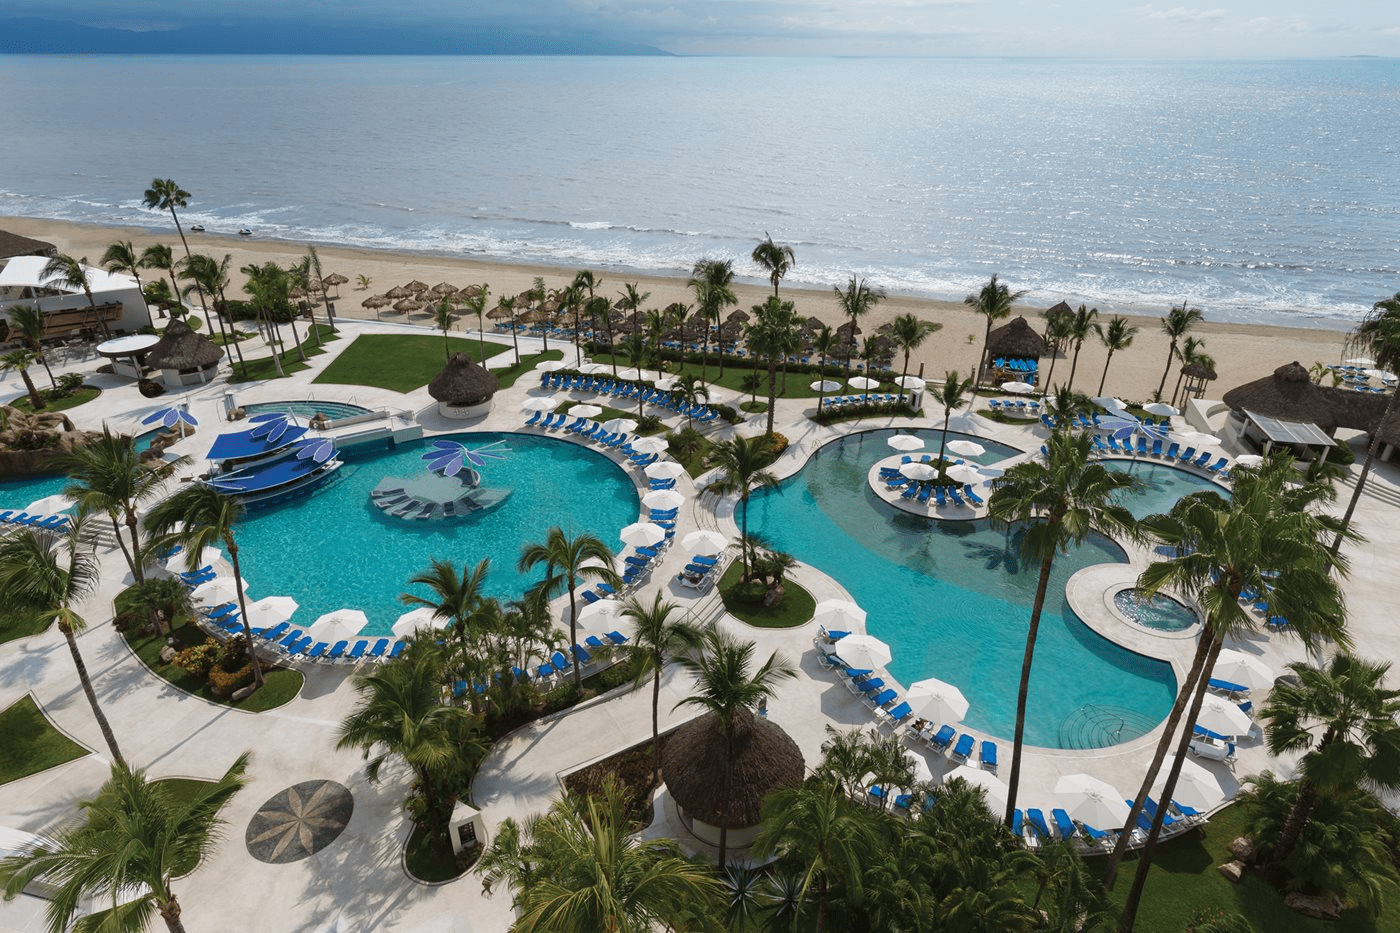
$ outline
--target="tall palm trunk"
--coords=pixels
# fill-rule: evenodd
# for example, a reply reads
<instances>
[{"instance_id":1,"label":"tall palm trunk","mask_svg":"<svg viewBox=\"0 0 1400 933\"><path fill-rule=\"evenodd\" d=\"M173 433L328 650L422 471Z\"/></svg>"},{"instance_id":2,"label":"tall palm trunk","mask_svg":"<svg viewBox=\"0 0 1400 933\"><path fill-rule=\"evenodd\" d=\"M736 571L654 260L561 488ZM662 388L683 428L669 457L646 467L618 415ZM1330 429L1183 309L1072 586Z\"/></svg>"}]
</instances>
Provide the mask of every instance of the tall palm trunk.
<instances>
[{"instance_id":1,"label":"tall palm trunk","mask_svg":"<svg viewBox=\"0 0 1400 933\"><path fill-rule=\"evenodd\" d=\"M260 688L264 683L264 677L259 659L256 653L253 637L248 621L246 598L243 586L237 546L231 534L224 537L224 543L229 552L236 587L240 618L255 685Z\"/></svg>"},{"instance_id":2,"label":"tall palm trunk","mask_svg":"<svg viewBox=\"0 0 1400 933\"><path fill-rule=\"evenodd\" d=\"M518 324L512 312L512 325L511 329L515 358L515 365L519 366L521 361L518 339Z\"/></svg>"},{"instance_id":3,"label":"tall palm trunk","mask_svg":"<svg viewBox=\"0 0 1400 933\"><path fill-rule=\"evenodd\" d=\"M1300 835L1319 799L1319 792L1316 784L1312 780L1304 779L1300 783L1299 790L1295 802L1275 843L1269 863L1270 869L1278 870L1297 844ZM1329 727L1315 750L1320 754L1335 740L1335 731Z\"/></svg>"},{"instance_id":4,"label":"tall palm trunk","mask_svg":"<svg viewBox=\"0 0 1400 933\"><path fill-rule=\"evenodd\" d=\"M1326 570L1329 574L1348 529L1369 475L1379 451L1381 442L1380 433L1380 426L1388 422L1395 409L1397 396L1400 392L1392 391L1383 416L1377 423L1376 429L1372 431L1371 438L1366 458L1341 521L1341 527L1330 549L1330 556Z\"/></svg>"},{"instance_id":5,"label":"tall palm trunk","mask_svg":"<svg viewBox=\"0 0 1400 933\"><path fill-rule=\"evenodd\" d=\"M769 356L768 371L769 392L767 418L767 435L771 437L775 429L776 385L777 363L775 357Z\"/></svg>"},{"instance_id":6,"label":"tall palm trunk","mask_svg":"<svg viewBox=\"0 0 1400 933\"><path fill-rule=\"evenodd\" d=\"M180 906L174 895L166 888L166 900L159 905L159 911L167 926L169 933L186 933L186 929L182 923Z\"/></svg>"},{"instance_id":7,"label":"tall palm trunk","mask_svg":"<svg viewBox=\"0 0 1400 933\"><path fill-rule=\"evenodd\" d=\"M1070 376L1066 386L1072 390L1077 369L1077 363L1083 341L1079 340L1075 345Z\"/></svg>"},{"instance_id":8,"label":"tall palm trunk","mask_svg":"<svg viewBox=\"0 0 1400 933\"><path fill-rule=\"evenodd\" d=\"M1169 802L1173 797L1178 779L1192 739L1192 726L1197 720L1209 683L1209 675L1223 645L1223 637L1212 632L1204 667L1193 692L1191 707L1187 719L1187 725L1178 741L1173 764L1162 790L1161 803L1156 810L1147 839L1139 854L1139 861L1133 884L1120 917L1119 933L1131 933L1144 889Z\"/></svg>"},{"instance_id":9,"label":"tall palm trunk","mask_svg":"<svg viewBox=\"0 0 1400 933\"><path fill-rule=\"evenodd\" d=\"M1041 387L1043 392L1048 395L1053 392L1053 387L1052 383L1053 377L1053 373L1058 356L1058 349L1051 349L1051 364L1045 380Z\"/></svg>"},{"instance_id":10,"label":"tall palm trunk","mask_svg":"<svg viewBox=\"0 0 1400 933\"><path fill-rule=\"evenodd\" d=\"M1016 720L1011 767L1008 782L1008 796L1004 817L1005 824L1009 827L1013 822L1021 765L1030 677L1040 621L1048 589L1054 557L1053 549L1042 561L1023 658L1018 690Z\"/></svg>"},{"instance_id":11,"label":"tall palm trunk","mask_svg":"<svg viewBox=\"0 0 1400 933\"><path fill-rule=\"evenodd\" d=\"M42 351L42 346L36 343L34 347L36 357L44 367L54 389L58 388L56 380L45 355Z\"/></svg>"},{"instance_id":12,"label":"tall palm trunk","mask_svg":"<svg viewBox=\"0 0 1400 933\"><path fill-rule=\"evenodd\" d=\"M1177 400L1178 396L1182 394L1182 384L1184 380L1184 373L1185 363L1179 373L1174 390L1173 397L1169 404L1179 407L1184 407L1184 405L1178 405ZM1181 401L1184 403L1184 396Z\"/></svg>"},{"instance_id":13,"label":"tall palm trunk","mask_svg":"<svg viewBox=\"0 0 1400 933\"><path fill-rule=\"evenodd\" d=\"M28 395L31 406L36 412L45 409L47 405L44 399L38 392L26 367L18 367Z\"/></svg>"},{"instance_id":14,"label":"tall palm trunk","mask_svg":"<svg viewBox=\"0 0 1400 933\"><path fill-rule=\"evenodd\" d=\"M122 529L115 511L110 511L109 515L116 540L131 571L135 583L140 584L144 582L144 569L134 555L139 549L139 540L135 517L133 512L127 512L126 523L132 538L132 546L129 550L122 534Z\"/></svg>"},{"instance_id":15,"label":"tall palm trunk","mask_svg":"<svg viewBox=\"0 0 1400 933\"><path fill-rule=\"evenodd\" d=\"M1107 373L1111 364L1112 357L1115 351L1110 348L1106 361L1097 395L1102 396L1106 381Z\"/></svg>"},{"instance_id":16,"label":"tall palm trunk","mask_svg":"<svg viewBox=\"0 0 1400 933\"><path fill-rule=\"evenodd\" d=\"M303 363L307 362L307 357L296 324L296 315L294 312L290 320L290 326L293 332L294 344L296 348L301 362Z\"/></svg>"},{"instance_id":17,"label":"tall palm trunk","mask_svg":"<svg viewBox=\"0 0 1400 933\"><path fill-rule=\"evenodd\" d=\"M1168 356L1159 385L1156 395L1158 400L1161 401L1161 396L1165 386L1165 382L1168 376L1171 364L1176 355L1177 347L1177 342L1174 337L1170 343Z\"/></svg>"},{"instance_id":18,"label":"tall palm trunk","mask_svg":"<svg viewBox=\"0 0 1400 933\"><path fill-rule=\"evenodd\" d=\"M104 739L116 763L125 767L125 761L121 753L110 725L100 706L90 679L89 673L80 651L72 628L67 623L60 621L60 630L64 636L71 654L83 692L87 698Z\"/></svg>"},{"instance_id":19,"label":"tall palm trunk","mask_svg":"<svg viewBox=\"0 0 1400 933\"><path fill-rule=\"evenodd\" d=\"M661 752L659 740L659 694L661 678L661 658L659 657L653 680L653 692L652 715L653 737L652 741L653 761L652 786L656 786L660 783L661 761Z\"/></svg>"},{"instance_id":20,"label":"tall palm trunk","mask_svg":"<svg viewBox=\"0 0 1400 933\"><path fill-rule=\"evenodd\" d=\"M577 644L577 617L576 594L576 582L571 575L569 589L568 588L570 608L570 645L567 658L572 663L574 685L577 690L581 690L581 676L580 663L573 649Z\"/></svg>"},{"instance_id":21,"label":"tall palm trunk","mask_svg":"<svg viewBox=\"0 0 1400 933\"><path fill-rule=\"evenodd\" d=\"M226 346L230 341L246 378L248 370L246 361L242 353L240 341L236 339L237 335L236 322L228 322L226 330ZM221 325L223 322L222 311L228 307L226 296L221 286L219 290L220 298L220 315Z\"/></svg>"}]
</instances>

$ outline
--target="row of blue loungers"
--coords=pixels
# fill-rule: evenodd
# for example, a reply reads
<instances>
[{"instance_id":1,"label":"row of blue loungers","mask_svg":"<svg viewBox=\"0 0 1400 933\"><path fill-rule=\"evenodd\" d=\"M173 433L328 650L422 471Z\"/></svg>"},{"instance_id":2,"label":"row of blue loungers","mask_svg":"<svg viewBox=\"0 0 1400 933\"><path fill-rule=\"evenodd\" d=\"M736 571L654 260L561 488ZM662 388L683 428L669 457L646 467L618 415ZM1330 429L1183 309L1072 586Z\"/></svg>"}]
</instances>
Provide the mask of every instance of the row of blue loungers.
<instances>
[{"instance_id":1,"label":"row of blue loungers","mask_svg":"<svg viewBox=\"0 0 1400 933\"><path fill-rule=\"evenodd\" d=\"M1229 457L1221 456L1212 463L1213 454L1206 452L1198 453L1193 446L1181 451L1179 442L1172 442L1164 451L1164 441L1160 439L1152 440L1150 447L1145 436L1137 435L1135 448L1130 442L1125 440L1121 444L1112 436L1103 437L1095 435L1093 439L1097 453L1112 454L1116 453L1159 458L1204 470L1212 474L1220 474L1228 469Z\"/></svg>"},{"instance_id":2,"label":"row of blue loungers","mask_svg":"<svg viewBox=\"0 0 1400 933\"><path fill-rule=\"evenodd\" d=\"M533 673L517 666L511 666L510 673L520 684L533 682L543 685L571 676L575 663L582 669L593 662L592 654L585 647L575 644L567 655L561 650L556 650L551 657L535 668ZM611 631L601 638L597 636L588 636L584 642L587 646L596 650L608 649L626 644L629 639L616 631ZM487 682L470 683L462 679L452 686L452 696L458 700L472 690L481 695L487 688ZM497 682L504 680L504 672L496 672L491 678Z\"/></svg>"},{"instance_id":3,"label":"row of blue loungers","mask_svg":"<svg viewBox=\"0 0 1400 933\"><path fill-rule=\"evenodd\" d=\"M646 386L639 383L615 380L609 377L595 376L571 376L554 373L544 373L541 377L541 387L549 390L591 392L610 396L614 398L636 400L639 396L644 403L668 409L687 416L698 423L711 423L719 418L719 411L704 405L687 405L677 394Z\"/></svg>"},{"instance_id":4,"label":"row of blue loungers","mask_svg":"<svg viewBox=\"0 0 1400 933\"><path fill-rule=\"evenodd\" d=\"M398 658L407 646L406 642L389 637L343 640L332 643L317 641L300 629L285 621L266 629L252 628L256 646L293 661L303 660L341 662L354 664L366 661L390 660ZM242 625L236 604L227 603L206 612L206 624L213 628L217 636L228 637L242 633Z\"/></svg>"},{"instance_id":5,"label":"row of blue loungers","mask_svg":"<svg viewBox=\"0 0 1400 933\"><path fill-rule=\"evenodd\" d=\"M1013 810L1013 833L1032 849L1056 841L1065 841L1087 851L1104 853L1111 851L1116 844L1120 829L1101 830L1084 823L1072 820L1067 811L1060 808L1051 808L1051 820L1047 821L1043 810L1038 808ZM1205 820L1206 816L1193 808L1173 801L1163 816L1163 836L1175 834ZM1147 797L1130 840L1130 846L1140 844L1147 837L1159 805L1153 798ZM1126 802L1130 808L1134 802L1127 798Z\"/></svg>"},{"instance_id":6,"label":"row of blue loungers","mask_svg":"<svg viewBox=\"0 0 1400 933\"><path fill-rule=\"evenodd\" d=\"M0 525L16 527L28 527L59 532L66 531L70 518L66 515L32 515L22 510L5 510L0 512Z\"/></svg>"}]
</instances>

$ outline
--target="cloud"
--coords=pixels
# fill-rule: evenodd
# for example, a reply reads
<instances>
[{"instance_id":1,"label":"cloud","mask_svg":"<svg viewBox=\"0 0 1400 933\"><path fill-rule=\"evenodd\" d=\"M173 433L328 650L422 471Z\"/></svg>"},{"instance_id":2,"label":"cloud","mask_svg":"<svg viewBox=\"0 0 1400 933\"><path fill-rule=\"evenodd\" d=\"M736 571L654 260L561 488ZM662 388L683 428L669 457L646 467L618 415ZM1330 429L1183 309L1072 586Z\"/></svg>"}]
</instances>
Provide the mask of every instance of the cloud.
<instances>
[{"instance_id":1,"label":"cloud","mask_svg":"<svg viewBox=\"0 0 1400 933\"><path fill-rule=\"evenodd\" d=\"M1206 10L1177 7L1164 10L1160 10L1150 7L1144 7L1139 10L1145 19L1180 23L1197 23L1213 21L1223 19L1227 14L1225 10L1218 8Z\"/></svg>"}]
</instances>

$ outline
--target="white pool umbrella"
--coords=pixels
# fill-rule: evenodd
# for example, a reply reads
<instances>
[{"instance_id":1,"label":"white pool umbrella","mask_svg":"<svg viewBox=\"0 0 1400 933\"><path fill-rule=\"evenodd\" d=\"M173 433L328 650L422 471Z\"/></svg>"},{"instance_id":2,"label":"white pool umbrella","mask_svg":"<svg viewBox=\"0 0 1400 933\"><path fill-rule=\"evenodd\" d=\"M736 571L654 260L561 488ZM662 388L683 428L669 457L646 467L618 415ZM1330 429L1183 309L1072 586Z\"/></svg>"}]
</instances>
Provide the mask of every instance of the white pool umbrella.
<instances>
[{"instance_id":1,"label":"white pool umbrella","mask_svg":"<svg viewBox=\"0 0 1400 933\"><path fill-rule=\"evenodd\" d=\"M954 481L959 483L970 484L982 480L982 474L977 468L964 464L959 465L955 465L947 469L947 476Z\"/></svg>"},{"instance_id":2,"label":"white pool umbrella","mask_svg":"<svg viewBox=\"0 0 1400 933\"><path fill-rule=\"evenodd\" d=\"M1165 403L1157 402L1153 402L1144 405L1143 408L1148 413L1160 416L1175 416L1181 414L1178 409Z\"/></svg>"},{"instance_id":3,"label":"white pool umbrella","mask_svg":"<svg viewBox=\"0 0 1400 933\"><path fill-rule=\"evenodd\" d=\"M619 533L620 539L625 543L634 547L655 545L666 538L665 530L660 526L650 522L638 522L623 527Z\"/></svg>"},{"instance_id":4,"label":"white pool umbrella","mask_svg":"<svg viewBox=\"0 0 1400 933\"><path fill-rule=\"evenodd\" d=\"M1383 370L1371 368L1364 371L1366 375L1370 378L1382 381L1386 380L1388 378L1393 378L1391 374Z\"/></svg>"},{"instance_id":5,"label":"white pool umbrella","mask_svg":"<svg viewBox=\"0 0 1400 933\"><path fill-rule=\"evenodd\" d=\"M602 407L594 404L583 404L573 406L569 409L568 413L571 417L592 418L602 413Z\"/></svg>"},{"instance_id":6,"label":"white pool umbrella","mask_svg":"<svg viewBox=\"0 0 1400 933\"><path fill-rule=\"evenodd\" d=\"M1197 725L1217 734L1229 737L1236 737L1249 734L1253 725L1251 717L1230 700L1213 694L1207 694L1204 698L1197 720Z\"/></svg>"},{"instance_id":7,"label":"white pool umbrella","mask_svg":"<svg viewBox=\"0 0 1400 933\"><path fill-rule=\"evenodd\" d=\"M610 371L610 367L606 364L594 362L589 362L579 367L579 371L588 375L594 375Z\"/></svg>"},{"instance_id":8,"label":"white pool umbrella","mask_svg":"<svg viewBox=\"0 0 1400 933\"><path fill-rule=\"evenodd\" d=\"M678 377L674 376L667 376L655 381L655 388L668 392L675 388L678 382Z\"/></svg>"},{"instance_id":9,"label":"white pool umbrella","mask_svg":"<svg viewBox=\"0 0 1400 933\"><path fill-rule=\"evenodd\" d=\"M925 441L917 436L910 434L897 434L887 439L886 443L890 448L900 451L910 451L922 449L925 445Z\"/></svg>"},{"instance_id":10,"label":"white pool umbrella","mask_svg":"<svg viewBox=\"0 0 1400 933\"><path fill-rule=\"evenodd\" d=\"M604 429L610 432L617 433L630 433L636 430L637 424L636 420L625 418L615 418L603 423Z\"/></svg>"},{"instance_id":11,"label":"white pool umbrella","mask_svg":"<svg viewBox=\"0 0 1400 933\"><path fill-rule=\"evenodd\" d=\"M188 551L182 549L165 560L164 565L168 571L177 573L190 571ZM212 565L224 555L217 547L206 546L200 550L194 565L196 569L208 565Z\"/></svg>"},{"instance_id":12,"label":"white pool umbrella","mask_svg":"<svg viewBox=\"0 0 1400 933\"><path fill-rule=\"evenodd\" d=\"M916 389L922 389L926 387L926 380L918 376L904 375L895 380L898 385L903 389L909 390Z\"/></svg>"},{"instance_id":13,"label":"white pool umbrella","mask_svg":"<svg viewBox=\"0 0 1400 933\"><path fill-rule=\"evenodd\" d=\"M668 447L666 440L658 436L651 436L634 439L629 443L634 452L645 454L660 453L667 451Z\"/></svg>"},{"instance_id":14,"label":"white pool umbrella","mask_svg":"<svg viewBox=\"0 0 1400 933\"><path fill-rule=\"evenodd\" d=\"M290 619L300 606L296 600L288 596L274 596L267 597L248 604L248 625L253 628L268 628Z\"/></svg>"},{"instance_id":15,"label":"white pool umbrella","mask_svg":"<svg viewBox=\"0 0 1400 933\"><path fill-rule=\"evenodd\" d=\"M970 704L955 685L933 678L912 683L904 699L910 704L914 716L943 724L959 723L966 715Z\"/></svg>"},{"instance_id":16,"label":"white pool umbrella","mask_svg":"<svg viewBox=\"0 0 1400 933\"><path fill-rule=\"evenodd\" d=\"M917 462L900 465L899 472L903 475L911 479L922 481L931 479L937 475L938 471L932 464Z\"/></svg>"},{"instance_id":17,"label":"white pool umbrella","mask_svg":"<svg viewBox=\"0 0 1400 933\"><path fill-rule=\"evenodd\" d=\"M1126 404L1121 400L1114 397L1103 397L1101 396L1090 399L1093 403L1111 412L1121 412L1126 410Z\"/></svg>"},{"instance_id":18,"label":"white pool umbrella","mask_svg":"<svg viewBox=\"0 0 1400 933\"><path fill-rule=\"evenodd\" d=\"M849 379L848 384L852 387L864 391L879 387L879 381L865 376L857 376Z\"/></svg>"},{"instance_id":19,"label":"white pool umbrella","mask_svg":"<svg viewBox=\"0 0 1400 933\"><path fill-rule=\"evenodd\" d=\"M31 514L50 515L66 511L75 504L73 499L61 493L56 493L42 498L29 504L25 510Z\"/></svg>"},{"instance_id":20,"label":"white pool umbrella","mask_svg":"<svg viewBox=\"0 0 1400 933\"><path fill-rule=\"evenodd\" d=\"M634 368L624 370L619 373L619 378L631 381L652 381L661 378L660 373Z\"/></svg>"},{"instance_id":21,"label":"white pool umbrella","mask_svg":"<svg viewBox=\"0 0 1400 933\"><path fill-rule=\"evenodd\" d=\"M1028 383L1019 381L1002 382L1000 388L1004 391L1017 394L1029 394L1036 391L1036 387Z\"/></svg>"},{"instance_id":22,"label":"white pool umbrella","mask_svg":"<svg viewBox=\"0 0 1400 933\"><path fill-rule=\"evenodd\" d=\"M1008 786L989 772L966 765L961 765L946 774L943 780L945 785L955 778L960 779L973 786L983 789L988 809L997 817L1005 810L1009 791Z\"/></svg>"},{"instance_id":23,"label":"white pool umbrella","mask_svg":"<svg viewBox=\"0 0 1400 933\"><path fill-rule=\"evenodd\" d=\"M565 368L565 363L561 360L549 360L538 363L533 369L540 372L553 372Z\"/></svg>"},{"instance_id":24,"label":"white pool umbrella","mask_svg":"<svg viewBox=\"0 0 1400 933\"><path fill-rule=\"evenodd\" d=\"M833 380L819 380L811 383L809 387L811 390L823 393L830 393L836 391L841 387L841 383Z\"/></svg>"},{"instance_id":25,"label":"white pool umbrella","mask_svg":"<svg viewBox=\"0 0 1400 933\"><path fill-rule=\"evenodd\" d=\"M615 599L602 599L581 608L578 617L579 624L589 626L610 625L620 618L624 607L622 603Z\"/></svg>"},{"instance_id":26,"label":"white pool umbrella","mask_svg":"<svg viewBox=\"0 0 1400 933\"><path fill-rule=\"evenodd\" d=\"M1181 433L1175 436L1177 440L1191 444L1196 445L1219 444L1221 441L1219 437L1214 435L1200 432L1191 431Z\"/></svg>"},{"instance_id":27,"label":"white pool umbrella","mask_svg":"<svg viewBox=\"0 0 1400 933\"><path fill-rule=\"evenodd\" d=\"M646 476L652 479L676 479L687 474L685 467L676 461L668 460L661 460L648 465L643 471Z\"/></svg>"},{"instance_id":28,"label":"white pool umbrella","mask_svg":"<svg viewBox=\"0 0 1400 933\"><path fill-rule=\"evenodd\" d=\"M1245 686L1251 689L1265 689L1271 686L1274 680L1274 674L1271 668L1257 657L1234 649L1224 649L1219 652L1212 674L1213 678Z\"/></svg>"},{"instance_id":29,"label":"white pool umbrella","mask_svg":"<svg viewBox=\"0 0 1400 933\"><path fill-rule=\"evenodd\" d=\"M1348 364L1365 367L1371 367L1375 366L1375 361L1368 357L1359 357L1344 360Z\"/></svg>"},{"instance_id":30,"label":"white pool umbrella","mask_svg":"<svg viewBox=\"0 0 1400 933\"><path fill-rule=\"evenodd\" d=\"M813 621L829 630L851 631L863 627L866 619L866 612L853 602L837 599L829 599L817 603L814 612Z\"/></svg>"},{"instance_id":31,"label":"white pool umbrella","mask_svg":"<svg viewBox=\"0 0 1400 933\"><path fill-rule=\"evenodd\" d=\"M394 636L401 639L411 637L417 630L444 628L451 624L451 618L435 616L435 610L431 607L422 606L409 611L401 615L392 626L391 630Z\"/></svg>"},{"instance_id":32,"label":"white pool umbrella","mask_svg":"<svg viewBox=\"0 0 1400 933\"><path fill-rule=\"evenodd\" d=\"M552 396L530 397L521 405L522 409L528 411L550 411L557 407L560 403L559 399Z\"/></svg>"},{"instance_id":33,"label":"white pool umbrella","mask_svg":"<svg viewBox=\"0 0 1400 933\"><path fill-rule=\"evenodd\" d=\"M333 644L338 641L353 639L369 623L364 611L348 608L341 608L320 616L307 630L307 634L316 640Z\"/></svg>"},{"instance_id":34,"label":"white pool umbrella","mask_svg":"<svg viewBox=\"0 0 1400 933\"><path fill-rule=\"evenodd\" d=\"M978 416L970 414L957 414L948 418L946 423L948 430L968 434L976 435L986 428L986 424L981 421Z\"/></svg>"},{"instance_id":35,"label":"white pool umbrella","mask_svg":"<svg viewBox=\"0 0 1400 933\"><path fill-rule=\"evenodd\" d=\"M1077 773L1062 776L1055 785L1054 792L1065 804L1064 808L1072 818L1100 829L1110 830L1124 828L1130 812L1130 806L1125 803L1124 796L1108 783L1089 774Z\"/></svg>"},{"instance_id":36,"label":"white pool umbrella","mask_svg":"<svg viewBox=\"0 0 1400 933\"><path fill-rule=\"evenodd\" d=\"M710 556L720 553L728 544L727 539L717 532L703 529L688 533L681 540L681 545L689 554Z\"/></svg>"},{"instance_id":37,"label":"white pool umbrella","mask_svg":"<svg viewBox=\"0 0 1400 933\"><path fill-rule=\"evenodd\" d=\"M674 489L663 489L661 490L653 490L645 494L641 499L642 503L650 509L676 509L685 503L685 497Z\"/></svg>"},{"instance_id":38,"label":"white pool umbrella","mask_svg":"<svg viewBox=\"0 0 1400 933\"><path fill-rule=\"evenodd\" d=\"M888 664L892 656L891 646L874 636L857 633L848 635L836 642L836 651L847 666L859 669L872 669L881 668Z\"/></svg>"},{"instance_id":39,"label":"white pool umbrella","mask_svg":"<svg viewBox=\"0 0 1400 933\"><path fill-rule=\"evenodd\" d=\"M927 759L924 755L912 752L906 752L905 756L913 768L914 778L915 783L922 784L928 784L933 782L933 775Z\"/></svg>"},{"instance_id":40,"label":"white pool umbrella","mask_svg":"<svg viewBox=\"0 0 1400 933\"><path fill-rule=\"evenodd\" d=\"M217 576L212 580L197 586L191 593L192 597L197 601L210 605L237 600L237 589L235 580L230 576ZM245 598L248 581L244 580Z\"/></svg>"},{"instance_id":41,"label":"white pool umbrella","mask_svg":"<svg viewBox=\"0 0 1400 933\"><path fill-rule=\"evenodd\" d=\"M957 455L967 457L973 457L980 456L986 453L985 447L972 441L964 440L952 440L946 445L946 449Z\"/></svg>"},{"instance_id":42,"label":"white pool umbrella","mask_svg":"<svg viewBox=\"0 0 1400 933\"><path fill-rule=\"evenodd\" d=\"M1210 810L1224 800L1227 795L1216 776L1209 770L1192 759L1188 758L1183 760L1180 774L1172 798L1176 802L1200 810ZM1155 800L1161 805L1169 802L1161 799L1162 791L1176 756L1169 755L1164 760L1157 779L1153 784L1151 792Z\"/></svg>"},{"instance_id":43,"label":"white pool umbrella","mask_svg":"<svg viewBox=\"0 0 1400 933\"><path fill-rule=\"evenodd\" d=\"M1255 454L1245 454L1235 458L1235 464L1240 466L1251 467L1259 467L1264 461L1264 456Z\"/></svg>"}]
</instances>

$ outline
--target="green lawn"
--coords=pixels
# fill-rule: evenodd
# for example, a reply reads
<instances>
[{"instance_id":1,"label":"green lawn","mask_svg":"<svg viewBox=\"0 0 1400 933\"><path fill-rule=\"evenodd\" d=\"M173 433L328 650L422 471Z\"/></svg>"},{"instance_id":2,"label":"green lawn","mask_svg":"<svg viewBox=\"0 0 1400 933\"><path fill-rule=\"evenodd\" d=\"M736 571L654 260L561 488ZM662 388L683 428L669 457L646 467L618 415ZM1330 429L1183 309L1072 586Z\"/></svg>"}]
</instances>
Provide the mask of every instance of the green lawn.
<instances>
[{"instance_id":1,"label":"green lawn","mask_svg":"<svg viewBox=\"0 0 1400 933\"><path fill-rule=\"evenodd\" d=\"M155 674L174 686L207 700L251 712L261 712L279 707L289 702L297 695L304 681L302 674L296 670L264 666L265 683L263 687L238 703L214 696L203 682L193 677L182 668L172 664L163 664L158 656L165 643L164 637L143 637L137 634L135 627L130 627L122 634L138 656ZM202 644L207 636L193 622L174 626L173 635L184 645Z\"/></svg>"},{"instance_id":2,"label":"green lawn","mask_svg":"<svg viewBox=\"0 0 1400 933\"><path fill-rule=\"evenodd\" d=\"M84 386L71 395L55 400L45 399L45 408L41 410L46 413L60 412L71 409L86 403L98 397L103 392L100 388L92 386ZM34 413L28 396L26 395L10 403L12 407L27 413Z\"/></svg>"},{"instance_id":3,"label":"green lawn","mask_svg":"<svg viewBox=\"0 0 1400 933\"><path fill-rule=\"evenodd\" d=\"M7 610L0 610L0 644L14 639L26 637L38 634L46 630L52 623L52 617L34 616Z\"/></svg>"},{"instance_id":4,"label":"green lawn","mask_svg":"<svg viewBox=\"0 0 1400 933\"><path fill-rule=\"evenodd\" d=\"M538 379L538 373L533 372L534 368L538 363L550 360L560 360L563 356L562 351L552 349L546 352L523 355L519 363L511 365L503 369L491 369L492 374L496 376L501 389L511 388L519 378L523 377Z\"/></svg>"},{"instance_id":5,"label":"green lawn","mask_svg":"<svg viewBox=\"0 0 1400 933\"><path fill-rule=\"evenodd\" d=\"M227 382L233 384L277 378L277 371L271 356L246 360L246 369L234 356L231 360L231 373ZM284 376L310 369L309 363L303 363L294 344L281 355ZM304 335L301 344L308 358L325 353L324 349L318 346L315 334L308 329L304 331L298 330ZM324 342L339 339L328 325L315 324ZM290 336L290 325L284 325L284 336Z\"/></svg>"},{"instance_id":6,"label":"green lawn","mask_svg":"<svg viewBox=\"0 0 1400 933\"><path fill-rule=\"evenodd\" d=\"M0 745L5 751L0 757L0 785L47 769L89 754L86 750L53 727L39 709L32 697L25 696L0 713Z\"/></svg>"},{"instance_id":7,"label":"green lawn","mask_svg":"<svg viewBox=\"0 0 1400 933\"><path fill-rule=\"evenodd\" d=\"M735 597L734 590L742 573L742 562L736 559L730 564L718 585L726 610L741 621L759 628L786 628L799 626L811 620L815 609L815 600L808 591L789 578L784 583L786 595L780 603L771 608L743 601Z\"/></svg>"},{"instance_id":8,"label":"green lawn","mask_svg":"<svg viewBox=\"0 0 1400 933\"><path fill-rule=\"evenodd\" d=\"M480 343L474 338L448 337L446 349L442 335L414 334L363 334L356 338L313 382L320 384L364 385L406 393L426 385L444 368L446 352L464 352L480 364ZM511 350L510 346L494 343L486 343L486 359Z\"/></svg>"}]
</instances>

